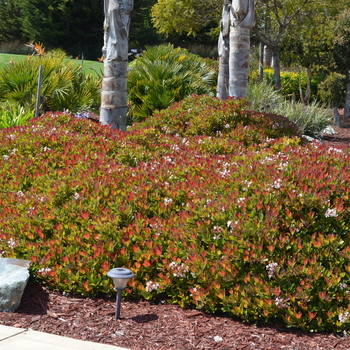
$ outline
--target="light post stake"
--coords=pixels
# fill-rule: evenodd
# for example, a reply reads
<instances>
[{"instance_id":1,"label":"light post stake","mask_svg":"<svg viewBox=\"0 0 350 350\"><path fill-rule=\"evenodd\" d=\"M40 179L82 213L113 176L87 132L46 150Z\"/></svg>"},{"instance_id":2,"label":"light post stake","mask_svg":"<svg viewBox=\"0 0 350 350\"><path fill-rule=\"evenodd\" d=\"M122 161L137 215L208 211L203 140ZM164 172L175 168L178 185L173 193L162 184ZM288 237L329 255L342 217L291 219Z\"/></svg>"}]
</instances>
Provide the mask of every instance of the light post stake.
<instances>
[{"instance_id":1,"label":"light post stake","mask_svg":"<svg viewBox=\"0 0 350 350\"><path fill-rule=\"evenodd\" d=\"M129 279L134 277L134 275L129 269L123 268L114 268L107 273L107 276L113 279L114 285L114 290L118 291L117 292L116 299L116 303L115 320L117 320L120 318L121 298L122 300L121 292L124 290Z\"/></svg>"},{"instance_id":2,"label":"light post stake","mask_svg":"<svg viewBox=\"0 0 350 350\"><path fill-rule=\"evenodd\" d=\"M122 296L121 294L122 290L117 290L116 299L116 305L115 316L115 320L118 320L120 318L120 314L121 302Z\"/></svg>"}]
</instances>

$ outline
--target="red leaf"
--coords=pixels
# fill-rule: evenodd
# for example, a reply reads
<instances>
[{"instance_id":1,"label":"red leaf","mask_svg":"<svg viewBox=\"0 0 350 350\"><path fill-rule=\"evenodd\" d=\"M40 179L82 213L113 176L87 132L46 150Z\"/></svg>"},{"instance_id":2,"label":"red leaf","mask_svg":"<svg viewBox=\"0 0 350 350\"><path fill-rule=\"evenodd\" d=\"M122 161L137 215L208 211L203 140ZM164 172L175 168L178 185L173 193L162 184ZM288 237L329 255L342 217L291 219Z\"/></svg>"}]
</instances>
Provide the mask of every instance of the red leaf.
<instances>
[{"instance_id":1,"label":"red leaf","mask_svg":"<svg viewBox=\"0 0 350 350\"><path fill-rule=\"evenodd\" d=\"M82 212L80 216L83 218L81 219L87 220L89 217L89 212Z\"/></svg>"}]
</instances>

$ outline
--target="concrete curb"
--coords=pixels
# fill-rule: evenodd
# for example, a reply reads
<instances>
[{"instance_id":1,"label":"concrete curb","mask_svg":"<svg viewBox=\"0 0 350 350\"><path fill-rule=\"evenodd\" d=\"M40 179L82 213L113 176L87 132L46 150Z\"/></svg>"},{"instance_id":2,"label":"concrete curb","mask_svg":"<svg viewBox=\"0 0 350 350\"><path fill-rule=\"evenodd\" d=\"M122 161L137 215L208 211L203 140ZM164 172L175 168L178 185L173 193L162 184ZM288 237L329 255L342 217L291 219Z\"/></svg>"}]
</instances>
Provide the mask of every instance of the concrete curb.
<instances>
[{"instance_id":1,"label":"concrete curb","mask_svg":"<svg viewBox=\"0 0 350 350\"><path fill-rule=\"evenodd\" d=\"M23 350L82 350L80 349L89 350L128 350L128 349L115 346L79 340L36 331L29 329L24 329L0 325L0 349Z\"/></svg>"}]
</instances>

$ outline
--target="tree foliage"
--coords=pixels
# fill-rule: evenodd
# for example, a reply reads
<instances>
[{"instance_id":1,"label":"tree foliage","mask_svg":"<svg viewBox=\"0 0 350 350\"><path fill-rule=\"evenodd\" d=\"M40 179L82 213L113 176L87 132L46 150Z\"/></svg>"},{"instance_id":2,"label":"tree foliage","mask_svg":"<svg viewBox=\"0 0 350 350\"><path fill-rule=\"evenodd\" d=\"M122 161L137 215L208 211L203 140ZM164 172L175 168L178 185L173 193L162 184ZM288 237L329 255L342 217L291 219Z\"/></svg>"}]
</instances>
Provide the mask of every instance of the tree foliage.
<instances>
[{"instance_id":1,"label":"tree foliage","mask_svg":"<svg viewBox=\"0 0 350 350\"><path fill-rule=\"evenodd\" d=\"M22 0L23 14L23 27L27 36L34 41L41 42L48 48L60 48L74 55L82 54L83 50L85 55L95 47L98 47L98 53L94 54L94 58L99 55L103 44L103 5L101 0L86 0L83 2L76 0Z\"/></svg>"},{"instance_id":2,"label":"tree foliage","mask_svg":"<svg viewBox=\"0 0 350 350\"><path fill-rule=\"evenodd\" d=\"M204 28L212 23L219 23L222 5L222 1L214 0L216 1L204 0L195 1L185 0L159 0L152 8L152 20L154 25L158 30L158 31L166 36L174 33L192 35L196 35Z\"/></svg>"},{"instance_id":3,"label":"tree foliage","mask_svg":"<svg viewBox=\"0 0 350 350\"><path fill-rule=\"evenodd\" d=\"M20 5L22 0L14 0L8 1L4 0L0 0L0 42L3 42L17 40L23 40L22 21L22 14Z\"/></svg>"},{"instance_id":4,"label":"tree foliage","mask_svg":"<svg viewBox=\"0 0 350 350\"><path fill-rule=\"evenodd\" d=\"M153 25L151 19L151 10L152 6L156 4L157 0L134 0L134 10L131 16L130 35L130 47L137 49L143 49L145 46L150 45L160 44L163 40L163 36L155 31L157 30Z\"/></svg>"}]
</instances>

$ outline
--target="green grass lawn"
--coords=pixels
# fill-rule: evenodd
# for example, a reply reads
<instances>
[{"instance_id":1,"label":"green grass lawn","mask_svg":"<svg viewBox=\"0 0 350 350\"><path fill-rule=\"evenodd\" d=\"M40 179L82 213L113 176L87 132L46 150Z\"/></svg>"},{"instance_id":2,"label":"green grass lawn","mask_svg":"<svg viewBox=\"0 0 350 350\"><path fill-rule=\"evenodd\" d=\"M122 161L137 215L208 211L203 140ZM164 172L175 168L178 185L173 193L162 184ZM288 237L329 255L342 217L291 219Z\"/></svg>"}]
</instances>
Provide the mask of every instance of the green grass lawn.
<instances>
[{"instance_id":1,"label":"green grass lawn","mask_svg":"<svg viewBox=\"0 0 350 350\"><path fill-rule=\"evenodd\" d=\"M76 65L83 66L83 68L86 73L93 73L94 75L101 74L103 71L103 65L101 62L97 61L84 60L84 61L72 59L72 60ZM27 56L26 55L22 55L10 54L1 53L0 56L0 69L10 62L10 60L14 61L14 62L22 60L27 58Z\"/></svg>"}]
</instances>

